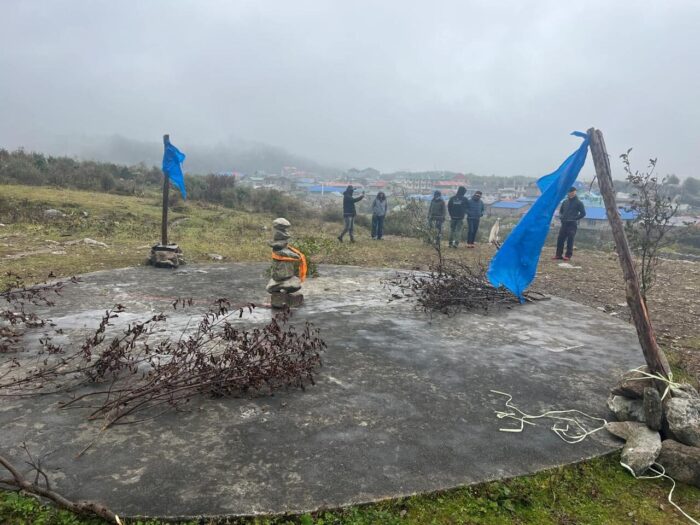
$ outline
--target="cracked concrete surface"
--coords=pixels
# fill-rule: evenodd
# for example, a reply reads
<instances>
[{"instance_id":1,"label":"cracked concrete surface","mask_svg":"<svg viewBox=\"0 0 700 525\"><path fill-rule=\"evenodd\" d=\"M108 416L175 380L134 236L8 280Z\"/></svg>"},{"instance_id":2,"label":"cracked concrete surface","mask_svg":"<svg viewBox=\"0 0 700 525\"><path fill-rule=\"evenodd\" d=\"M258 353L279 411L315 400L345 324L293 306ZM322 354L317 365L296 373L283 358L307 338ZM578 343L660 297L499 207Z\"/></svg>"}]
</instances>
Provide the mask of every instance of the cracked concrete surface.
<instances>
[{"instance_id":1,"label":"cracked concrete surface","mask_svg":"<svg viewBox=\"0 0 700 525\"><path fill-rule=\"evenodd\" d=\"M0 444L16 461L22 461L18 445L25 440L34 454L53 452L43 461L57 489L70 498L99 500L123 516L160 517L216 516L295 512L356 504L525 474L607 453L620 445L602 432L577 445L566 444L550 431L546 421L519 434L498 432L507 422L494 417L494 409L503 409L503 398L488 392L493 389L511 393L518 408L532 414L549 409L579 409L606 418L605 397L617 374L644 363L633 328L596 310L559 298L484 314L462 314L454 318L425 316L404 300L392 301L380 281L393 271L350 267L321 267L322 276L304 283L305 305L296 311L294 321L308 319L318 326L328 346L315 386L252 399L196 399L188 409L138 424L114 427L100 435L98 422L87 422L84 410L60 410L61 394L21 399L3 397L0 409ZM177 271L140 267L85 275L81 284L69 286L50 313L54 322L67 330L64 342L76 342L97 325L104 310L119 302L128 308L115 325L163 311L169 314L168 330L179 336L193 315L219 296L237 303L266 303L264 265L216 264L183 267ZM173 311L170 305L175 297L194 298L195 309ZM261 323L271 316L270 309L260 308L240 322ZM28 348L20 357L28 360L38 335L27 335ZM77 453L98 437L96 443L78 459Z\"/></svg>"}]
</instances>

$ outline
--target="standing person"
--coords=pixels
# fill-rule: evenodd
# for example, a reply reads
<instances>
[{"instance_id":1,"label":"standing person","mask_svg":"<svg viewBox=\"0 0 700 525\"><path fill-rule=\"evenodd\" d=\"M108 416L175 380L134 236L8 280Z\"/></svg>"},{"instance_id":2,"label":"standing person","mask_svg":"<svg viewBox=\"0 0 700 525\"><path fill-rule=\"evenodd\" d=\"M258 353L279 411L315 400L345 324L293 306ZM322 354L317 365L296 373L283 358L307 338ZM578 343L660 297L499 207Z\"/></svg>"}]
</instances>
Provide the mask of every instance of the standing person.
<instances>
[{"instance_id":1,"label":"standing person","mask_svg":"<svg viewBox=\"0 0 700 525\"><path fill-rule=\"evenodd\" d=\"M354 220L356 216L356 210L355 203L358 202L364 198L364 190L359 198L353 198L354 187L349 184L343 194L343 204L344 228L338 238L339 242L343 242L344 233L349 233L350 241L354 243Z\"/></svg>"},{"instance_id":2,"label":"standing person","mask_svg":"<svg viewBox=\"0 0 700 525\"><path fill-rule=\"evenodd\" d=\"M447 206L451 221L450 225L449 246L453 248L457 248L462 235L463 224L466 211L467 199L465 196L466 192L466 187L460 186L457 191L456 195L450 198Z\"/></svg>"},{"instance_id":3,"label":"standing person","mask_svg":"<svg viewBox=\"0 0 700 525\"><path fill-rule=\"evenodd\" d=\"M571 259L573 252L574 240L577 230L578 221L586 216L585 208L583 204L576 195L576 188L571 187L567 195L567 199L562 202L559 212L559 217L561 224L557 241L556 254L553 259L558 259L567 261ZM566 254L562 257L565 241L566 243Z\"/></svg>"},{"instance_id":4,"label":"standing person","mask_svg":"<svg viewBox=\"0 0 700 525\"><path fill-rule=\"evenodd\" d=\"M387 201L384 192L379 192L374 200L372 204L372 239L381 240L383 236L384 219L387 213Z\"/></svg>"},{"instance_id":5,"label":"standing person","mask_svg":"<svg viewBox=\"0 0 700 525\"><path fill-rule=\"evenodd\" d=\"M435 244L439 244L441 240L442 229L446 213L446 206L440 191L435 191L431 202L430 203L428 214L428 223L431 240L433 235L433 230L435 233Z\"/></svg>"},{"instance_id":6,"label":"standing person","mask_svg":"<svg viewBox=\"0 0 700 525\"><path fill-rule=\"evenodd\" d=\"M482 192L477 190L472 197L467 201L466 210L468 227L467 248L475 248L475 241L479 225L480 219L483 215L484 211L484 205L481 200Z\"/></svg>"}]
</instances>

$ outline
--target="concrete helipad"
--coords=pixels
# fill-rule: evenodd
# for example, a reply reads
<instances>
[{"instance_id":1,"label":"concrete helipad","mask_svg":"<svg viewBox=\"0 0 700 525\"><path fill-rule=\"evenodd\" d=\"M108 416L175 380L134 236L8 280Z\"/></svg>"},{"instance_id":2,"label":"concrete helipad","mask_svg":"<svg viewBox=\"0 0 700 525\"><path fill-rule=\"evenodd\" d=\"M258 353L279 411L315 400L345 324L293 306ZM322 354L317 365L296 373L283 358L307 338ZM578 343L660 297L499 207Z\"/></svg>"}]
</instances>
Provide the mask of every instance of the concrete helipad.
<instances>
[{"instance_id":1,"label":"concrete helipad","mask_svg":"<svg viewBox=\"0 0 700 525\"><path fill-rule=\"evenodd\" d=\"M43 461L56 489L71 498L100 500L123 516L191 517L296 512L361 503L524 474L606 453L619 445L601 431L578 445L565 444L544 424L527 428L524 434L502 433L498 429L508 423L495 419L493 411L502 407L503 399L488 392L493 389L513 394L515 404L527 412L576 408L605 418L605 395L618 373L643 363L634 329L599 311L557 298L489 314L464 314L451 318L421 314L408 301L392 301L380 283L391 271L344 267L321 267L322 277L306 281L306 304L296 312L295 320L309 319L319 327L328 346L315 386L255 399L200 399L186 412L172 412L154 420L108 429L81 458L75 455L99 435L99 423L87 422L83 410L59 410L57 402L66 396L52 395L27 399L3 398L0 405L0 447L20 463L22 456L17 447L23 440L35 454L53 452ZM81 284L68 287L50 314L55 324L66 329L69 340L80 341L88 328L97 326L102 311L118 302L128 307L121 323L162 311L171 314L170 329L177 335L197 309L173 312L170 304L175 297L193 297L201 306L220 296L237 303L265 302L265 265L226 265L187 266L175 271L141 267L85 275ZM263 307L245 322L263 322L272 312ZM29 349L19 355L23 360L32 354ZM12 356L0 355L5 366Z\"/></svg>"}]
</instances>

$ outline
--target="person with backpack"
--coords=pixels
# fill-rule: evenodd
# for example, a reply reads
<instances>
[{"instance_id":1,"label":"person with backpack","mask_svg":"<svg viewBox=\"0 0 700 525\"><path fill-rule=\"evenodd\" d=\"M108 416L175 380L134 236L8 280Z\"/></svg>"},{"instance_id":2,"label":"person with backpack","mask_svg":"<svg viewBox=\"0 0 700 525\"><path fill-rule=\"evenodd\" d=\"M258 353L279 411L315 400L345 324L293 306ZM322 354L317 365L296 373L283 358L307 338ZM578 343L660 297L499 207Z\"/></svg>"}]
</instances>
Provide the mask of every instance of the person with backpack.
<instances>
[{"instance_id":1,"label":"person with backpack","mask_svg":"<svg viewBox=\"0 0 700 525\"><path fill-rule=\"evenodd\" d=\"M350 242L354 242L354 221L357 214L356 211L355 203L363 199L365 195L363 190L361 197L353 198L354 187L349 184L343 194L343 206L344 228L338 238L339 242L343 242L343 238L346 233L349 233L350 238Z\"/></svg>"},{"instance_id":2,"label":"person with backpack","mask_svg":"<svg viewBox=\"0 0 700 525\"><path fill-rule=\"evenodd\" d=\"M449 246L453 248L457 248L462 235L463 224L467 206L466 187L460 186L457 191L456 195L450 198L447 206L451 221L450 223Z\"/></svg>"},{"instance_id":3,"label":"person with backpack","mask_svg":"<svg viewBox=\"0 0 700 525\"><path fill-rule=\"evenodd\" d=\"M372 204L372 239L381 240L383 236L384 220L387 213L387 209L388 203L384 192L379 192L374 200Z\"/></svg>"}]
</instances>

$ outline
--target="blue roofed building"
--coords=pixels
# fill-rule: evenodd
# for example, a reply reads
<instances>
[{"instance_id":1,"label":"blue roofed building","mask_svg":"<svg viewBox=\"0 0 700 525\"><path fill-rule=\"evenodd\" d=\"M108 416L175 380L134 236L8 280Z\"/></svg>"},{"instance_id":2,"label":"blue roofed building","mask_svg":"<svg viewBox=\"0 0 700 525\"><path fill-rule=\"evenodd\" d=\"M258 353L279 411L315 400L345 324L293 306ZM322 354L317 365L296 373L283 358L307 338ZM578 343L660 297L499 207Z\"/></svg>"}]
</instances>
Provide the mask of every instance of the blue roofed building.
<instances>
[{"instance_id":1,"label":"blue roofed building","mask_svg":"<svg viewBox=\"0 0 700 525\"><path fill-rule=\"evenodd\" d=\"M488 206L488 215L496 217L520 217L525 214L532 204L533 202L517 200L502 200L493 203Z\"/></svg>"},{"instance_id":2,"label":"blue roofed building","mask_svg":"<svg viewBox=\"0 0 700 525\"><path fill-rule=\"evenodd\" d=\"M605 207L586 206L586 217L578 222L581 229L596 230L611 230ZM637 215L637 212L619 207L618 212L623 222L627 222L635 219ZM555 219L558 224L558 211Z\"/></svg>"}]
</instances>

